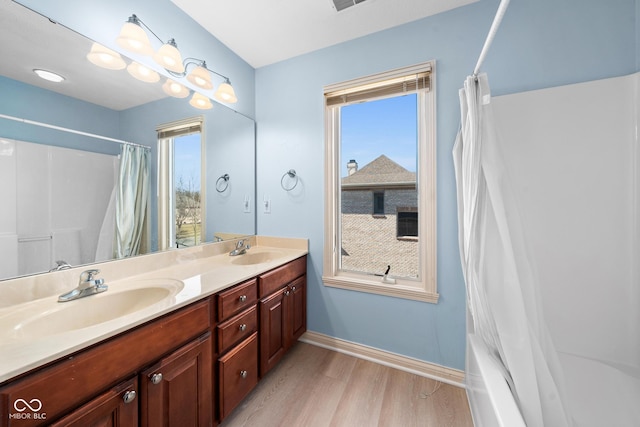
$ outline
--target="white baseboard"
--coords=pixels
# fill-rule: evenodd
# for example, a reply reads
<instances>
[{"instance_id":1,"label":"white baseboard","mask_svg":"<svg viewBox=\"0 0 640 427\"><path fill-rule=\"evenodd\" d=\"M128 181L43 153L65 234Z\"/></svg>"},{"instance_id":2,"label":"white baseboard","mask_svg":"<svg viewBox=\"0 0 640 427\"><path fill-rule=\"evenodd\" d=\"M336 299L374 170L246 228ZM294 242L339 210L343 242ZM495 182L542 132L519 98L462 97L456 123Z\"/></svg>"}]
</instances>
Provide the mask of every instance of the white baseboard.
<instances>
[{"instance_id":1,"label":"white baseboard","mask_svg":"<svg viewBox=\"0 0 640 427\"><path fill-rule=\"evenodd\" d=\"M299 340L303 342L339 352L414 374L429 378L459 387L464 388L464 372L459 370L442 366L363 345L339 339L315 332L307 331L303 335Z\"/></svg>"}]
</instances>

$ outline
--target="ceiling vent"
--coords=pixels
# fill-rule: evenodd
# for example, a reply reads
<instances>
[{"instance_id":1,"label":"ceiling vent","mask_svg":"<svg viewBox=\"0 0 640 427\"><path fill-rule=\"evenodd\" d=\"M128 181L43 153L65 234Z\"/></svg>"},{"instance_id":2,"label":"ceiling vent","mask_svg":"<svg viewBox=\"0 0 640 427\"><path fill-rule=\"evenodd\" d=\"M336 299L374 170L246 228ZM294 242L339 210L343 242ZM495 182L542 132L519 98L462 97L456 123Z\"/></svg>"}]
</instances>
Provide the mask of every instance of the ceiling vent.
<instances>
[{"instance_id":1,"label":"ceiling vent","mask_svg":"<svg viewBox=\"0 0 640 427\"><path fill-rule=\"evenodd\" d=\"M333 6L338 12L348 8L357 4L362 3L367 0L331 0Z\"/></svg>"}]
</instances>

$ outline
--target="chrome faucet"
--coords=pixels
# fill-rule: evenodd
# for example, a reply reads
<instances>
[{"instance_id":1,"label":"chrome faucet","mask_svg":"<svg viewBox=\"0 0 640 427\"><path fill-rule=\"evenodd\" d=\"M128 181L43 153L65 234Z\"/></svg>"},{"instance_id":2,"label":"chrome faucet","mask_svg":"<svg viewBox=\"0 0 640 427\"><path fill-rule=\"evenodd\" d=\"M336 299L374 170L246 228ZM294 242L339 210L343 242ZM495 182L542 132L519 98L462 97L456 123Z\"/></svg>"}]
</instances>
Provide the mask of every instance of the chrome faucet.
<instances>
[{"instance_id":1,"label":"chrome faucet","mask_svg":"<svg viewBox=\"0 0 640 427\"><path fill-rule=\"evenodd\" d=\"M80 275L78 287L66 293L59 296L58 302L65 302L74 300L99 293L104 292L108 289L108 286L104 284L104 278L96 279L95 276L101 271L96 269L83 271Z\"/></svg>"},{"instance_id":2,"label":"chrome faucet","mask_svg":"<svg viewBox=\"0 0 640 427\"><path fill-rule=\"evenodd\" d=\"M60 271L60 270L69 269L73 267L70 264L63 260L57 260L56 262L56 266L49 270L49 272Z\"/></svg>"},{"instance_id":3,"label":"chrome faucet","mask_svg":"<svg viewBox=\"0 0 640 427\"><path fill-rule=\"evenodd\" d=\"M229 253L230 256L236 256L245 254L248 249L250 249L250 246L247 242L245 245L245 241L244 239L240 239L236 244L236 248Z\"/></svg>"}]
</instances>

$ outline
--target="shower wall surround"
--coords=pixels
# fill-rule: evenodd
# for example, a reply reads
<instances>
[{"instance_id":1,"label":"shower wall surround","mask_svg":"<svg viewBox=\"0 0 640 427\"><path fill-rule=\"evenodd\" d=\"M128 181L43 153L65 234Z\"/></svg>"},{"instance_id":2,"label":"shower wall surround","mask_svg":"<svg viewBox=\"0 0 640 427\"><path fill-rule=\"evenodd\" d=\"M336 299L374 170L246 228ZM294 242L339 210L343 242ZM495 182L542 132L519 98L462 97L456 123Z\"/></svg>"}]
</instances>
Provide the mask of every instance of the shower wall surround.
<instances>
[{"instance_id":1,"label":"shower wall surround","mask_svg":"<svg viewBox=\"0 0 640 427\"><path fill-rule=\"evenodd\" d=\"M3 261L0 265L0 279L47 271L56 265L56 261L63 260L72 265L94 263L99 235L113 188L116 184L119 161L116 156L0 138L0 198L5 206L15 206L17 209L0 209L0 251L3 255Z\"/></svg>"}]
</instances>

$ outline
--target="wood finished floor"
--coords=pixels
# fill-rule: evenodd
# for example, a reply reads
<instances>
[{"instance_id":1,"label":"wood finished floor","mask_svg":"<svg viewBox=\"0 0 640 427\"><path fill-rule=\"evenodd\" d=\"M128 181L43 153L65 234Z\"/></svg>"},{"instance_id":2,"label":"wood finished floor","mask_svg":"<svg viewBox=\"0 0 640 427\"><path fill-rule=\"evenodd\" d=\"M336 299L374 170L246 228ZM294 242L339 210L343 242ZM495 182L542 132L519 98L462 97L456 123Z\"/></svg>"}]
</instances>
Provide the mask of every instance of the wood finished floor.
<instances>
[{"instance_id":1,"label":"wood finished floor","mask_svg":"<svg viewBox=\"0 0 640 427\"><path fill-rule=\"evenodd\" d=\"M341 427L413 427L442 427L449 426L462 427L473 426L466 395L464 389L308 344L299 342L272 371L263 378L258 385L219 427L282 427L318 427L322 426Z\"/></svg>"}]
</instances>

